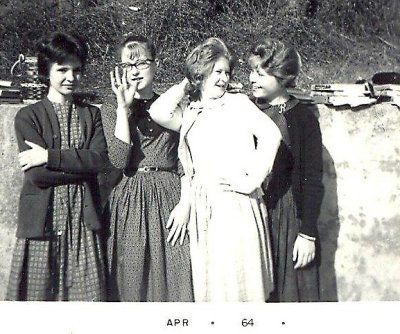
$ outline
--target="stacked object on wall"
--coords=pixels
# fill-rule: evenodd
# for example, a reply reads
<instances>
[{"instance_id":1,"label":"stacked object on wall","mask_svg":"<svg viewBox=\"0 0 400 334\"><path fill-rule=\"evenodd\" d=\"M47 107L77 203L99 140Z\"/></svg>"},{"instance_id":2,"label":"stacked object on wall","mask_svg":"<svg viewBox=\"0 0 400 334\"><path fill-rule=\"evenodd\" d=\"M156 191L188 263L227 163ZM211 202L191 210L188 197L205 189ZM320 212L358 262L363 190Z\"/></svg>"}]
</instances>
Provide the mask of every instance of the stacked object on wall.
<instances>
[{"instance_id":1,"label":"stacked object on wall","mask_svg":"<svg viewBox=\"0 0 400 334\"><path fill-rule=\"evenodd\" d=\"M22 101L22 96L20 88L16 86L12 85L12 81L0 80L0 104L11 103L21 103Z\"/></svg>"},{"instance_id":2,"label":"stacked object on wall","mask_svg":"<svg viewBox=\"0 0 400 334\"><path fill-rule=\"evenodd\" d=\"M386 103L388 103L396 105L400 108L400 84L385 84L383 85L374 85L374 91L376 96L379 100L379 102Z\"/></svg>"},{"instance_id":3,"label":"stacked object on wall","mask_svg":"<svg viewBox=\"0 0 400 334\"><path fill-rule=\"evenodd\" d=\"M373 88L371 84L367 82L359 84L317 84L311 85L311 96L316 102L314 103L321 103L335 106L339 106L350 105L350 107L356 107L364 105L368 105L376 103L377 101L374 94Z\"/></svg>"},{"instance_id":4,"label":"stacked object on wall","mask_svg":"<svg viewBox=\"0 0 400 334\"><path fill-rule=\"evenodd\" d=\"M32 83L27 82L29 83L23 82L25 83L21 83L22 94L24 100L41 100L45 95L47 90L47 86L43 84L34 82Z\"/></svg>"},{"instance_id":5,"label":"stacked object on wall","mask_svg":"<svg viewBox=\"0 0 400 334\"><path fill-rule=\"evenodd\" d=\"M298 88L288 88L288 93L304 103L307 103L316 104L321 102L315 102L312 97L311 97L309 92Z\"/></svg>"},{"instance_id":6,"label":"stacked object on wall","mask_svg":"<svg viewBox=\"0 0 400 334\"><path fill-rule=\"evenodd\" d=\"M388 103L396 105L400 108L400 73L394 72L381 72L376 74L372 77L372 81L375 95L378 99L378 101L384 103Z\"/></svg>"},{"instance_id":7,"label":"stacked object on wall","mask_svg":"<svg viewBox=\"0 0 400 334\"><path fill-rule=\"evenodd\" d=\"M47 86L41 83L39 78L38 69L37 57L26 57L21 54L16 62L11 69L11 74L15 76L14 71L17 66L18 66L20 70L19 77L20 84L23 100L38 100L42 99L45 95L47 91Z\"/></svg>"}]
</instances>

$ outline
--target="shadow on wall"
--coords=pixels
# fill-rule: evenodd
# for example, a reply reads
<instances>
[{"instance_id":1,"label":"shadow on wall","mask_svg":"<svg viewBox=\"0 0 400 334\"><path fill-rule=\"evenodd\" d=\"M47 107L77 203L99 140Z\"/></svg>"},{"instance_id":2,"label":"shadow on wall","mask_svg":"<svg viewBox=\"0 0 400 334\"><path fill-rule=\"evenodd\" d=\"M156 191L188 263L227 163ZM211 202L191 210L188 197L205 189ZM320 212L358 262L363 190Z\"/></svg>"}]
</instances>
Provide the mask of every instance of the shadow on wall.
<instances>
[{"instance_id":1,"label":"shadow on wall","mask_svg":"<svg viewBox=\"0 0 400 334\"><path fill-rule=\"evenodd\" d=\"M335 267L335 257L338 246L338 238L340 228L337 187L337 176L334 162L331 156L325 146L323 146L323 174L324 196L322 201L320 214L318 222L318 228L320 240L320 261L319 268L320 290L320 295L321 301L338 301L338 296Z\"/></svg>"},{"instance_id":2,"label":"shadow on wall","mask_svg":"<svg viewBox=\"0 0 400 334\"><path fill-rule=\"evenodd\" d=\"M325 146L322 144L322 156L323 172L322 181L324 188L324 194L321 202L320 213L317 225L319 237L319 241L316 245L317 249L317 259L319 278L319 288L320 300L324 302L330 302L338 301L338 296L336 276L335 265L335 257L338 246L338 239L340 226L338 202L337 183L337 177L335 165L332 157ZM318 120L320 117L320 113L316 105L310 107ZM322 132L322 138L324 137Z\"/></svg>"}]
</instances>

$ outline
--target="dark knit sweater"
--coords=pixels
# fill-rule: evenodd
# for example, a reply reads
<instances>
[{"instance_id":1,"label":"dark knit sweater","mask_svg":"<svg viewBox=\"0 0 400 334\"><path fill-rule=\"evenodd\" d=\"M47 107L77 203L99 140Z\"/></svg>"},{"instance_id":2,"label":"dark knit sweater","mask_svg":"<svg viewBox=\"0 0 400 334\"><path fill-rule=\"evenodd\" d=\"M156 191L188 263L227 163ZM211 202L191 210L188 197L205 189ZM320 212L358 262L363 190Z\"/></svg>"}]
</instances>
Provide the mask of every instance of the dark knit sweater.
<instances>
[{"instance_id":1,"label":"dark knit sweater","mask_svg":"<svg viewBox=\"0 0 400 334\"><path fill-rule=\"evenodd\" d=\"M287 136L289 140L282 142L278 150L274 164L271 178L265 191L266 195L266 200L268 208L273 209L276 205L279 199L288 191L292 189L297 211L297 216L301 221L300 233L313 237L317 236L317 230L316 226L324 192L322 181L323 168L322 157L322 142L320 128L318 120L310 106L301 103L293 97L287 103L283 113L288 127L284 129L282 124L274 120L280 129L284 137ZM263 105L255 101L258 106L265 112L270 108L275 106Z\"/></svg>"},{"instance_id":2,"label":"dark knit sweater","mask_svg":"<svg viewBox=\"0 0 400 334\"><path fill-rule=\"evenodd\" d=\"M15 117L15 127L17 140L20 152L24 151L30 148L25 142L25 140L32 142L48 150L48 164L31 168L25 172L19 203L17 237L22 238L36 238L45 236L45 228L50 212L49 208L52 200L52 188L61 185L82 183L85 188L85 193L83 199L83 217L88 230L98 230L102 227L100 221L101 211L97 178L97 173L102 170L108 164L107 149L103 131L99 108L75 101L82 130L82 149L67 149L61 150L60 131L59 124L51 102L46 98L36 103L22 108Z\"/></svg>"}]
</instances>

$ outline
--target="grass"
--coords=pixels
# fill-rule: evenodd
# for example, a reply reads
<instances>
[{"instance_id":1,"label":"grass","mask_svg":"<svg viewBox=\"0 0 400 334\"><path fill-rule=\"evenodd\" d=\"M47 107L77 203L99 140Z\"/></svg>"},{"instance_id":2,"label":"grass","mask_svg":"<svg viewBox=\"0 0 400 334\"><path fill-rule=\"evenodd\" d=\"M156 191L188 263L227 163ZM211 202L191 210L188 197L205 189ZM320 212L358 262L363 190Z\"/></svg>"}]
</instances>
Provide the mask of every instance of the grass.
<instances>
[{"instance_id":1,"label":"grass","mask_svg":"<svg viewBox=\"0 0 400 334\"><path fill-rule=\"evenodd\" d=\"M104 96L110 94L109 75L114 59L116 46L123 35L132 32L147 35L155 41L161 62L156 79L156 88L161 91L183 78L183 62L189 51L199 42L208 36L218 36L227 42L241 59L246 61L248 51L252 43L261 36L270 36L286 40L294 44L302 55L303 68L297 83L299 88L308 89L312 83L341 82L354 82L359 78L370 79L374 73L381 71L400 71L400 23L396 16L400 9L400 2L393 0L340 0L329 2L311 0L299 1L226 0L222 1L190 0L111 0L83 1L63 0L60 8L60 0L50 0L26 4L27 0L0 1L0 32L4 37L0 42L0 79L10 79L9 69L20 53L34 56L36 42L49 32L57 29L78 32L88 41L90 48L90 58L83 84L84 91L97 93L99 103ZM248 80L248 70L245 64L236 69L236 80L246 84ZM139 11L131 10L132 5L138 7Z\"/></svg>"}]
</instances>

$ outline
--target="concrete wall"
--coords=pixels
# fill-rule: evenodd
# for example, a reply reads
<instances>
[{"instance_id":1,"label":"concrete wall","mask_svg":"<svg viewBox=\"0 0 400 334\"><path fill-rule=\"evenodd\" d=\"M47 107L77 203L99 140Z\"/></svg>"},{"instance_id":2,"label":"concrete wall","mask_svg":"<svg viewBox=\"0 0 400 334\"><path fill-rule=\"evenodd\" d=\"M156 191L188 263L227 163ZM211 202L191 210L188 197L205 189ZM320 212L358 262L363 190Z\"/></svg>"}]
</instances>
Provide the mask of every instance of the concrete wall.
<instances>
[{"instance_id":1,"label":"concrete wall","mask_svg":"<svg viewBox=\"0 0 400 334\"><path fill-rule=\"evenodd\" d=\"M337 296L340 301L400 300L400 140L400 112L398 108L390 105L377 105L356 111L345 109L340 110L323 106L319 107L321 128L323 136L324 152L324 175L325 195L319 222L319 228L321 236L322 261L321 265L322 285L322 296L329 300L334 299L336 286Z\"/></svg>"},{"instance_id":2,"label":"concrete wall","mask_svg":"<svg viewBox=\"0 0 400 334\"><path fill-rule=\"evenodd\" d=\"M386 105L377 105L361 110L337 109L318 106L324 147L324 177L325 193L319 223L321 246L320 273L322 298L326 301L359 301L400 300L400 124L400 112L397 107ZM20 106L0 105L0 122L2 129L0 136L1 167L0 195L0 300L4 299L8 276L14 239L17 204L22 175L17 166L17 150L13 126L13 117Z\"/></svg>"},{"instance_id":3,"label":"concrete wall","mask_svg":"<svg viewBox=\"0 0 400 334\"><path fill-rule=\"evenodd\" d=\"M17 154L18 152L14 130L14 116L16 112L21 106L11 105L0 105L0 123L1 127L0 138L0 300L4 300L10 267L11 257L15 240L16 218L19 193L22 183L22 173L18 167Z\"/></svg>"}]
</instances>

